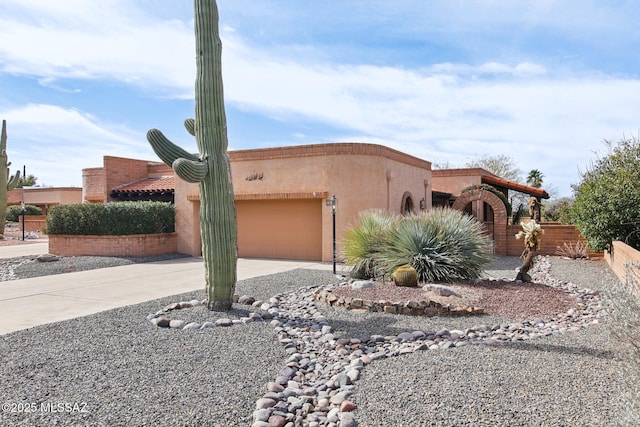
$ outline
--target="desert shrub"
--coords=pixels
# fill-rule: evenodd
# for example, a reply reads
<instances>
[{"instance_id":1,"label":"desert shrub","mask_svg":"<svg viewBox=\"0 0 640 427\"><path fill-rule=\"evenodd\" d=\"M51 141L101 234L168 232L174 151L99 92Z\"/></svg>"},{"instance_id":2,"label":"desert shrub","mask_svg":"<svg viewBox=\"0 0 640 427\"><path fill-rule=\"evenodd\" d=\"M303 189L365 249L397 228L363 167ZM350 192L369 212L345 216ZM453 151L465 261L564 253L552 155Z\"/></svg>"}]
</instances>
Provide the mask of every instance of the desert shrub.
<instances>
[{"instance_id":1,"label":"desert shrub","mask_svg":"<svg viewBox=\"0 0 640 427\"><path fill-rule=\"evenodd\" d=\"M588 258L588 248L586 242L578 241L574 243L568 242L564 242L562 246L556 246L556 255L573 259Z\"/></svg>"},{"instance_id":2,"label":"desert shrub","mask_svg":"<svg viewBox=\"0 0 640 427\"><path fill-rule=\"evenodd\" d=\"M389 214L379 210L371 210L360 213L358 225L347 230L342 241L343 253L346 264L352 266L351 275L358 278L370 278L376 276L377 257L380 250L380 244L384 235L395 222L399 220L398 216Z\"/></svg>"},{"instance_id":3,"label":"desert shrub","mask_svg":"<svg viewBox=\"0 0 640 427\"><path fill-rule=\"evenodd\" d=\"M7 208L7 221L17 222L22 214L22 210L20 205L12 205ZM25 215L42 215L42 209L36 206L32 205L25 205Z\"/></svg>"},{"instance_id":4,"label":"desert shrub","mask_svg":"<svg viewBox=\"0 0 640 427\"><path fill-rule=\"evenodd\" d=\"M542 215L545 221L550 222L558 222L564 224L573 224L571 214L573 203L573 199L569 198L561 198L545 203L543 206L542 211Z\"/></svg>"},{"instance_id":5,"label":"desert shrub","mask_svg":"<svg viewBox=\"0 0 640 427\"><path fill-rule=\"evenodd\" d=\"M90 235L124 235L166 233L173 232L175 228L175 210L172 204L160 202L114 202L103 204L74 204L55 206L50 210L47 220L47 234Z\"/></svg>"},{"instance_id":6,"label":"desert shrub","mask_svg":"<svg viewBox=\"0 0 640 427\"><path fill-rule=\"evenodd\" d=\"M623 282L617 281L606 281L603 301L609 314L607 326L612 337L621 344L619 348L622 354L621 363L622 376L624 380L622 396L624 404L625 413L619 425L640 425L640 381L640 264L632 263L626 266L626 278Z\"/></svg>"},{"instance_id":7,"label":"desert shrub","mask_svg":"<svg viewBox=\"0 0 640 427\"><path fill-rule=\"evenodd\" d=\"M640 249L640 188L638 184L640 180L640 141L636 138L622 140L612 147L611 154L596 161L582 176L582 182L574 188L576 196L572 211L574 222L581 233L588 241L590 248L599 251L604 250L614 240L622 241L636 249Z\"/></svg>"},{"instance_id":8,"label":"desert shrub","mask_svg":"<svg viewBox=\"0 0 640 427\"><path fill-rule=\"evenodd\" d=\"M478 277L492 260L492 244L475 218L458 211L447 208L441 208L428 211L419 215L405 217L389 216L379 213L382 217L375 220L377 224L383 223L384 227L373 228L379 232L365 235L368 250L362 250L360 256L354 252L346 256L347 264L355 266L363 265L368 267L369 277L373 277L372 271L379 267L389 275L399 267L408 264L417 269L419 281L443 281L448 282ZM373 220L365 216L369 221Z\"/></svg>"}]
</instances>

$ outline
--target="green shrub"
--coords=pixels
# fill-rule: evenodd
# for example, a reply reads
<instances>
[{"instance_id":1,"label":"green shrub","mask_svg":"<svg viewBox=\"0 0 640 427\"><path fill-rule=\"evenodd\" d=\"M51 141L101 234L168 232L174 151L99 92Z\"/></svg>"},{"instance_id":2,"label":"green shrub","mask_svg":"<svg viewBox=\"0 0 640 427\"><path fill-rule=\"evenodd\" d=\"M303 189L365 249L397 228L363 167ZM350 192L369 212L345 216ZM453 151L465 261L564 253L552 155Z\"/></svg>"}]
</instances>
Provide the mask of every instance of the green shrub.
<instances>
[{"instance_id":1,"label":"green shrub","mask_svg":"<svg viewBox=\"0 0 640 427\"><path fill-rule=\"evenodd\" d=\"M20 205L12 205L7 208L7 221L17 222L22 214L22 210ZM32 205L25 205L25 215L42 215L42 209L36 206Z\"/></svg>"},{"instance_id":2,"label":"green shrub","mask_svg":"<svg viewBox=\"0 0 640 427\"><path fill-rule=\"evenodd\" d=\"M612 150L610 155L597 160L582 177L582 182L574 188L576 195L572 210L572 217L576 226L587 240L591 248L598 251L604 250L613 240L623 241L636 249L640 249L640 188L638 184L640 180L640 142L636 137L620 141Z\"/></svg>"},{"instance_id":3,"label":"green shrub","mask_svg":"<svg viewBox=\"0 0 640 427\"><path fill-rule=\"evenodd\" d=\"M559 199L550 201L544 204L542 212L544 220L550 222L558 222L564 224L572 224L573 222L571 215L572 213L572 207L574 202L572 198L561 198Z\"/></svg>"},{"instance_id":4,"label":"green shrub","mask_svg":"<svg viewBox=\"0 0 640 427\"><path fill-rule=\"evenodd\" d=\"M55 206L49 212L47 220L47 228L48 234L88 235L122 235L168 233L175 231L175 210L172 204L160 202L113 202L104 204L75 204Z\"/></svg>"},{"instance_id":5,"label":"green shrub","mask_svg":"<svg viewBox=\"0 0 640 427\"><path fill-rule=\"evenodd\" d=\"M352 265L356 271L368 273L368 277L373 277L372 273L377 268L381 268L389 275L399 267L406 264L416 268L420 282L439 281L449 282L479 277L485 268L492 260L492 244L475 218L458 211L447 208L430 210L419 215L405 217L391 216L378 212L376 219L367 214L362 216L360 226L350 230L346 235L351 241L344 245L347 264ZM357 236L355 245L352 235ZM377 229L376 224L385 224Z\"/></svg>"},{"instance_id":6,"label":"green shrub","mask_svg":"<svg viewBox=\"0 0 640 427\"><path fill-rule=\"evenodd\" d=\"M351 275L357 278L370 278L376 276L376 258L380 249L379 246L384 233L399 219L397 216L389 214L379 210L364 211L360 215L360 221L358 225L347 230L342 241L343 253L346 263L352 267Z\"/></svg>"}]
</instances>

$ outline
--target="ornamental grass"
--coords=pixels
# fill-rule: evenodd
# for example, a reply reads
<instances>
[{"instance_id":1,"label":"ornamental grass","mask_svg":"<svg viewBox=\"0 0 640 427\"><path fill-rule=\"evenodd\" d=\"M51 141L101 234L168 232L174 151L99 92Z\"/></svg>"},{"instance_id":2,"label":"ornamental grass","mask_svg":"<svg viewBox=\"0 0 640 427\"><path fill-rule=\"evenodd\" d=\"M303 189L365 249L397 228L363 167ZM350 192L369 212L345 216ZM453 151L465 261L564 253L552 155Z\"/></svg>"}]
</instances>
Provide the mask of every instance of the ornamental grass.
<instances>
[{"instance_id":1,"label":"ornamental grass","mask_svg":"<svg viewBox=\"0 0 640 427\"><path fill-rule=\"evenodd\" d=\"M359 224L348 231L343 244L345 259L357 275L370 278L375 277L376 271L384 270L389 277L399 266L409 264L417 270L419 282L451 282L470 279L479 277L492 260L492 244L478 220L459 211L448 208L438 208L420 214L405 217L389 214L379 211L362 213Z\"/></svg>"}]
</instances>

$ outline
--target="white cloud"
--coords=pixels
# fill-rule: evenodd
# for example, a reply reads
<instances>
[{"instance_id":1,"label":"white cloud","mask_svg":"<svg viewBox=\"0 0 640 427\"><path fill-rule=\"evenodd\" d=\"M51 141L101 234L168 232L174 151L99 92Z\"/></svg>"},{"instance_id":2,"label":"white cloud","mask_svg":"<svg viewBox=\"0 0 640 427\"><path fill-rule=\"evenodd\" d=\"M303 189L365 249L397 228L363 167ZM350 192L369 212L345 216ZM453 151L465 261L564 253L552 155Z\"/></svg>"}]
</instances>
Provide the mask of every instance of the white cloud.
<instances>
[{"instance_id":1,"label":"white cloud","mask_svg":"<svg viewBox=\"0 0 640 427\"><path fill-rule=\"evenodd\" d=\"M38 183L57 186L82 186L82 169L102 166L104 154L147 159L153 159L154 155L142 135L117 125L100 123L97 119L89 114L73 109L65 109L51 105L30 104L18 109L0 112L0 116L7 120L7 150L12 173L26 165L28 174L34 174L38 179Z\"/></svg>"},{"instance_id":2,"label":"white cloud","mask_svg":"<svg viewBox=\"0 0 640 427\"><path fill-rule=\"evenodd\" d=\"M577 168L587 164L603 138L617 140L624 134L638 132L640 80L613 77L581 70L578 75L533 55L497 53L480 49L476 59L462 58L459 62L423 63L418 65L333 63L321 48L297 39L292 43L272 43L263 35L270 30L267 23L255 31L263 36L248 43L232 23L223 24L223 60L226 102L285 122L302 118L347 130L336 139L381 143L429 160L447 160L458 166L475 156L505 154L514 158L523 170L537 168L564 194L568 194L570 184L578 181ZM108 2L23 0L5 0L0 10L10 7L20 19L10 19L0 12L0 39L12 42L0 44L0 71L37 78L45 86L56 87L60 79L85 79L122 82L134 87L152 88L166 97L192 97L195 70L193 32L190 18L174 19L147 12L147 8L190 8L190 2L113 0ZM2 115L23 129L9 145L16 164L41 158L42 166L56 158L49 182L64 184L62 176L78 176L80 168L101 165L103 154L151 157L143 137L127 127L102 122L98 115L39 102L20 107L4 100ZM480 34L477 21L490 28L507 23L527 30L539 26L575 36L593 24L601 35L607 31L617 34L610 22L619 19L615 10L604 11L596 16L608 18L594 23L588 12L600 9L596 4L572 11L560 2L531 2L524 8L533 12L524 15L521 8L501 2L482 3L482 7L460 7L460 3L446 2L423 8L424 2L408 2L411 8L389 14L392 23L401 16L409 22L406 27L399 27L392 35L414 34L426 27L422 42L449 31L447 43L457 36L450 28L461 28L468 34ZM449 15L457 17L450 27L441 20ZM385 2L372 2L377 11L389 5ZM299 143L303 135L293 134L289 143ZM431 12L437 13L427 23L420 20ZM572 13L577 17L570 22L563 19ZM288 31L299 31L302 40L305 33L298 27ZM484 10L482 21L475 14ZM232 8L235 3L226 2L225 7Z\"/></svg>"},{"instance_id":3,"label":"white cloud","mask_svg":"<svg viewBox=\"0 0 640 427\"><path fill-rule=\"evenodd\" d=\"M354 130L349 137L370 140L375 139L385 144L428 159L441 158L444 151L451 158L506 154L514 158L523 169L539 168L562 193L569 194L569 184L579 182L578 168L588 163L604 138L620 139L623 132L632 132L637 129L640 105L632 99L640 90L640 80L592 77L572 78L548 77L544 66L528 63L512 65L497 63L484 64L480 67L443 65L424 71L389 67L359 66L304 65L286 58L266 57L251 49L236 42L237 49L225 53L227 99L242 106L285 120L299 115ZM510 74L510 78L471 78L474 73Z\"/></svg>"},{"instance_id":4,"label":"white cloud","mask_svg":"<svg viewBox=\"0 0 640 427\"><path fill-rule=\"evenodd\" d=\"M0 44L0 69L6 73L42 77L48 82L58 79L113 79L137 86L166 88L180 94L191 93L195 71L193 30L188 23L175 20L158 20L144 19L137 10L129 7L126 2L89 2L77 1L53 2L32 1L18 4L27 8L22 20L18 21L0 16L0 39L12 42Z\"/></svg>"}]
</instances>

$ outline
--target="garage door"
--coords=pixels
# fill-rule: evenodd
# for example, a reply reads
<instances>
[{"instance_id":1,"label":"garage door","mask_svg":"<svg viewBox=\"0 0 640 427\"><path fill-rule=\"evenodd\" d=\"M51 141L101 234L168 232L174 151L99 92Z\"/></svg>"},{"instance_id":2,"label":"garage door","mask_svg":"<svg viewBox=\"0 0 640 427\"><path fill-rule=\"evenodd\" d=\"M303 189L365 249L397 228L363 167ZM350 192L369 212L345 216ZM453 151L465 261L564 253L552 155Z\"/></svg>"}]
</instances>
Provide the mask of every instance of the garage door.
<instances>
[{"instance_id":1,"label":"garage door","mask_svg":"<svg viewBox=\"0 0 640 427\"><path fill-rule=\"evenodd\" d=\"M297 200L236 200L236 205L238 224L238 256L243 257L310 260L322 260L322 208L321 199L299 199Z\"/></svg>"}]
</instances>

